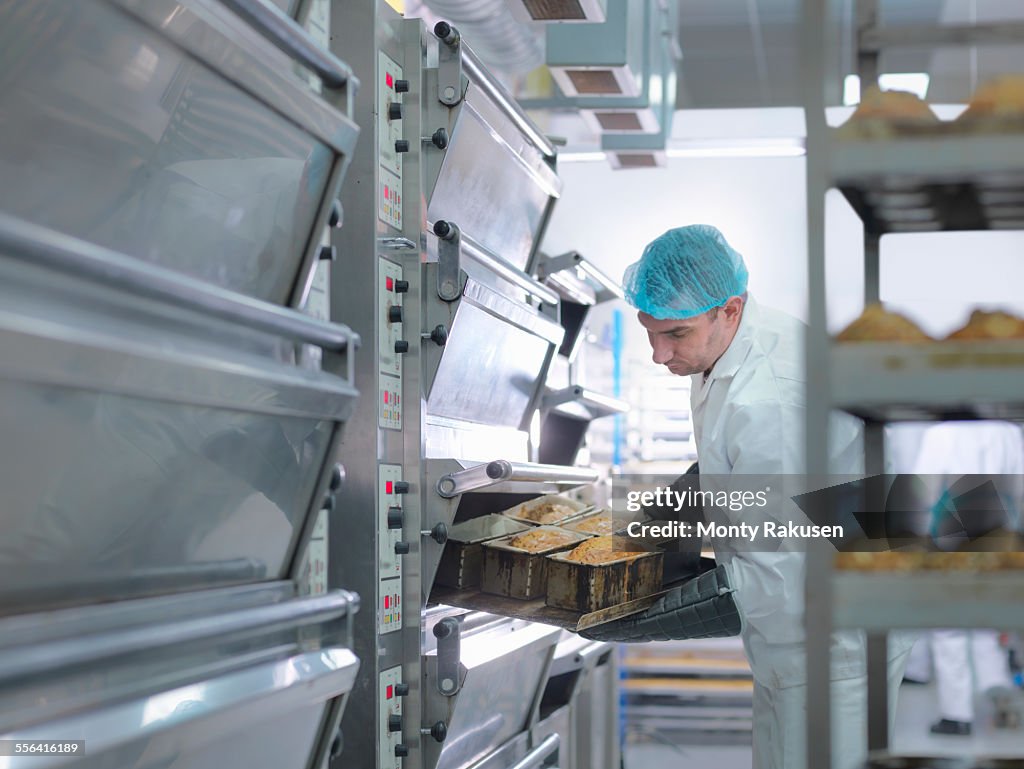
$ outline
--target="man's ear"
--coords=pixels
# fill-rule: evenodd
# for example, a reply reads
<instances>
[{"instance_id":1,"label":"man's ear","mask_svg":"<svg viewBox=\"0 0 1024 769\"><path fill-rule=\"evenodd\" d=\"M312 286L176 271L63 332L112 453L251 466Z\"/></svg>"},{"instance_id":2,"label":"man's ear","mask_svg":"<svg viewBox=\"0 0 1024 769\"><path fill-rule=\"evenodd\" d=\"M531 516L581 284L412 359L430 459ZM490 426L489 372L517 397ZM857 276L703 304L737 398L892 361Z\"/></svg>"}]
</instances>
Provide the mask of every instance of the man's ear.
<instances>
[{"instance_id":1,"label":"man's ear","mask_svg":"<svg viewBox=\"0 0 1024 769\"><path fill-rule=\"evenodd\" d=\"M727 321L732 322L738 322L741 315L744 302L743 298L739 296L732 296L723 306L723 310Z\"/></svg>"}]
</instances>

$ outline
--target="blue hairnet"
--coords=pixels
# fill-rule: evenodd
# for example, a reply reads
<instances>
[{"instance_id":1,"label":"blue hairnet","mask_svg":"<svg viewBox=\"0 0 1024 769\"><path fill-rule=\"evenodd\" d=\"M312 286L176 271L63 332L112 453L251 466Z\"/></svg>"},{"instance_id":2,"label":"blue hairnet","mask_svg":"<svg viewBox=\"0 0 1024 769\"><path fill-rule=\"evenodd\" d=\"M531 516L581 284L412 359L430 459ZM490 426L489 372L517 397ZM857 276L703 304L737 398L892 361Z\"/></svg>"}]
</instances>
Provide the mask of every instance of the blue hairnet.
<instances>
[{"instance_id":1,"label":"blue hairnet","mask_svg":"<svg viewBox=\"0 0 1024 769\"><path fill-rule=\"evenodd\" d=\"M693 317L724 304L730 297L743 294L747 289L748 273L741 255L730 246L717 228L707 225L691 225L670 230L647 245L640 260L627 268L623 281L625 297L633 307L658 319L683 319Z\"/></svg>"}]
</instances>

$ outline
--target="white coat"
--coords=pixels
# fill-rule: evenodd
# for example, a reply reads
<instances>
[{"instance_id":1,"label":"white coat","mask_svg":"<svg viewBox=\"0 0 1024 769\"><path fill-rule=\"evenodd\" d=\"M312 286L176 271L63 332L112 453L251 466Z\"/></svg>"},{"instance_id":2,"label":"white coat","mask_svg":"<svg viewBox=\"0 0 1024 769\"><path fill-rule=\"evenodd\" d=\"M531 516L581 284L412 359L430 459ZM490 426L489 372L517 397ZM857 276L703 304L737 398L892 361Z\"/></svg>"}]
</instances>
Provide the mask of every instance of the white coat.
<instances>
[{"instance_id":1,"label":"white coat","mask_svg":"<svg viewBox=\"0 0 1024 769\"><path fill-rule=\"evenodd\" d=\"M804 327L796 318L760 306L748 297L735 338L705 380L702 373L692 376L691 405L701 478L734 474L797 475L804 473L805 394ZM791 769L804 765L799 759L805 752L806 667L803 619L805 556L803 552L751 552L747 543L715 539L716 560L727 565L743 622L741 634L755 680L754 766ZM836 711L847 716L835 726L851 733L835 737L834 746L846 746L845 765L855 766L859 755L852 745L866 746L863 696L850 698L850 689L865 691L864 643L862 633L836 633L832 640L832 679L850 681L847 687L833 687ZM832 472L857 474L863 467L863 447L855 421L841 418L832 426ZM891 644L891 658L905 657L910 644ZM835 699L838 689L845 691L846 705Z\"/></svg>"},{"instance_id":2,"label":"white coat","mask_svg":"<svg viewBox=\"0 0 1024 769\"><path fill-rule=\"evenodd\" d=\"M1014 524L1018 523L1024 490L1020 487L1024 472L1024 433L1018 425L1005 422L946 423L929 428L924 435L914 468L916 474L930 476L934 501L962 475L992 475ZM1010 688L1012 683L1006 653L999 648L996 632L991 630L937 630L932 635L933 658L941 718L971 723L974 716L973 689L984 692Z\"/></svg>"}]
</instances>

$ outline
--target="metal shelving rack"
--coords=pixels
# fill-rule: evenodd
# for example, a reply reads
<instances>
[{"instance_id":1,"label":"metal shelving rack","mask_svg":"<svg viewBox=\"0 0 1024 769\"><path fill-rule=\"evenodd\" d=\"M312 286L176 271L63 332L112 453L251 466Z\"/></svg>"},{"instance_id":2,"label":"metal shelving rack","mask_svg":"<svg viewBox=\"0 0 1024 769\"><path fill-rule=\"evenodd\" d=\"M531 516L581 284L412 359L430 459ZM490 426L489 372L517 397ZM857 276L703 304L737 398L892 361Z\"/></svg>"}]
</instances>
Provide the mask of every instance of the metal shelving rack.
<instances>
[{"instance_id":1,"label":"metal shelving rack","mask_svg":"<svg viewBox=\"0 0 1024 769\"><path fill-rule=\"evenodd\" d=\"M861 217L865 232L865 303L879 299L879 239L885 233L1024 228L1024 135L943 135L857 141L840 140L825 122L825 105L838 104L839 72L831 53L840 50L835 0L803 0L803 42L807 132L807 196L809 315L807 346L807 473L828 474L828 417L835 408L865 419L865 471L871 475L884 472L884 424L894 421L1008 418L1024 418L1024 345L1004 342L911 345L884 343L835 346L828 333L825 293L825 193L838 188ZM808 767L831 767L830 636L833 630L860 629L867 631L868 709L868 748L874 751L888 748L887 633L890 629L946 627L1024 627L1024 591L1018 573L864 573L833 570L834 551L823 549L808 554L806 604L808 685ZM854 0L854 54L862 88L877 82L879 53L887 47L1024 43L1024 24L927 27L885 27L879 23L878 0Z\"/></svg>"}]
</instances>

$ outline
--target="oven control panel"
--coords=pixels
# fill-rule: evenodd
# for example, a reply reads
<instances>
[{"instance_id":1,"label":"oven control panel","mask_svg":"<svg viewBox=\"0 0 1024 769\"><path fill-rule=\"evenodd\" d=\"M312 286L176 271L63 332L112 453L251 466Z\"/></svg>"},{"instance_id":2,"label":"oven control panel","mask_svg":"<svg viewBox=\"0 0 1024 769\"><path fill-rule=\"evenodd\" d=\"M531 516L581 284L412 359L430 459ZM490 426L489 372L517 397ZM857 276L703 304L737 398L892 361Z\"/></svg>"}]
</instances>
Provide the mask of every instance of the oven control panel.
<instances>
[{"instance_id":1,"label":"oven control panel","mask_svg":"<svg viewBox=\"0 0 1024 769\"><path fill-rule=\"evenodd\" d=\"M404 535L404 513L402 509L402 466L382 463L379 467L378 506L378 600L377 613L379 634L398 631L402 627L401 584L403 550L409 545Z\"/></svg>"}]
</instances>

